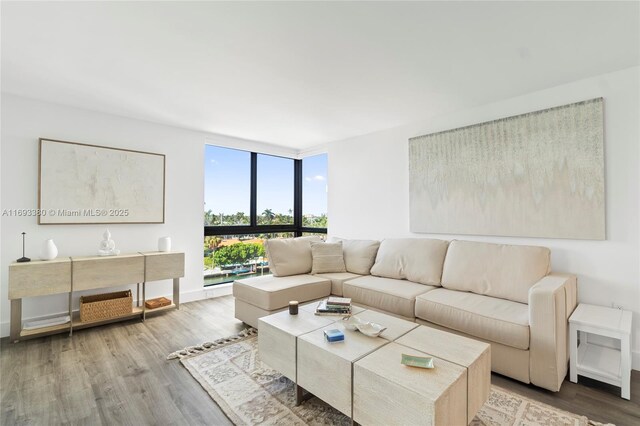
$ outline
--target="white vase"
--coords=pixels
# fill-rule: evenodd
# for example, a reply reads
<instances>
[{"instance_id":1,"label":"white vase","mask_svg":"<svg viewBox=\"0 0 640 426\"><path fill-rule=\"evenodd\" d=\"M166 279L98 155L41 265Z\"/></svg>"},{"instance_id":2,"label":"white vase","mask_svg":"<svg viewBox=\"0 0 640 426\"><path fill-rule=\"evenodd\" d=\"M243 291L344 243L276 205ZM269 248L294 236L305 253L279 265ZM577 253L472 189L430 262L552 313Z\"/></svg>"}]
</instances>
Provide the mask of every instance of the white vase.
<instances>
[{"instance_id":1,"label":"white vase","mask_svg":"<svg viewBox=\"0 0 640 426\"><path fill-rule=\"evenodd\" d=\"M52 260L56 258L58 254L58 250L52 239L47 239L43 244L41 255L42 260Z\"/></svg>"},{"instance_id":2,"label":"white vase","mask_svg":"<svg viewBox=\"0 0 640 426\"><path fill-rule=\"evenodd\" d=\"M158 251L163 252L169 252L171 249L171 238L169 237L160 237L158 241Z\"/></svg>"}]
</instances>

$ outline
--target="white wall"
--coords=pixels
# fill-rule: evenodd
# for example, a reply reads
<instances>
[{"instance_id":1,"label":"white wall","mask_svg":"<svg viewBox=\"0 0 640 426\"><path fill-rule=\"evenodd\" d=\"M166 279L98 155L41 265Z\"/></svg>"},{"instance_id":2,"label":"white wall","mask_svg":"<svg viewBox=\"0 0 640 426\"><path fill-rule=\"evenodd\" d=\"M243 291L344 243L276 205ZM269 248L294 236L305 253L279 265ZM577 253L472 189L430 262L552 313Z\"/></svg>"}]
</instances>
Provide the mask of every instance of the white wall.
<instances>
[{"instance_id":1,"label":"white wall","mask_svg":"<svg viewBox=\"0 0 640 426\"><path fill-rule=\"evenodd\" d=\"M613 303L634 311L634 368L640 369L640 254L639 250L640 162L640 105L640 68L637 67L576 82L398 128L328 144L329 164L329 201L330 235L350 238L422 237L453 238L519 244L544 245L552 249L552 266L554 270L571 272L578 276L580 302L609 306ZM412 234L409 230L408 138L588 99L605 97L605 136L607 237L606 241L597 241L446 235Z\"/></svg>"},{"instance_id":2,"label":"white wall","mask_svg":"<svg viewBox=\"0 0 640 426\"><path fill-rule=\"evenodd\" d=\"M295 156L298 152L261 143L180 129L126 118L35 101L3 93L1 101L1 196L0 211L7 209L37 209L38 173L38 141L39 137L161 153L166 154L166 191L165 224L141 225L38 225L35 218L2 216L0 253L1 273L0 303L1 335L7 336L10 314L8 296L8 265L21 255L21 231L27 232L26 256L34 259L38 259L43 241L52 237L59 250L59 256L96 255L105 228L109 228L116 245L123 253L156 250L158 236L171 235L173 249L186 252L185 276L181 283L181 302L214 295L214 290L203 291L202 262L203 224L204 146L208 143L278 155ZM23 318L39 317L64 312L68 303L65 295L27 299L23 300ZM149 284L147 297L170 295L172 286L169 281Z\"/></svg>"}]
</instances>

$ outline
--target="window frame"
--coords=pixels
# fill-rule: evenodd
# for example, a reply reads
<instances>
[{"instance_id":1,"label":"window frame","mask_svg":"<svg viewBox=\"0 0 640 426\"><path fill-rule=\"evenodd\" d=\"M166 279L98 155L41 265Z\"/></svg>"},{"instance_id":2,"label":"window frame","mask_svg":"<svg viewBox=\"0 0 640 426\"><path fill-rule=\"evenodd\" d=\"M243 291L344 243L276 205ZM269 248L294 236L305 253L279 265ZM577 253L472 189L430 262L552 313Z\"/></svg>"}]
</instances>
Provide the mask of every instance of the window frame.
<instances>
[{"instance_id":1,"label":"window frame","mask_svg":"<svg viewBox=\"0 0 640 426\"><path fill-rule=\"evenodd\" d=\"M257 174L258 170L257 166L258 152L250 152L250 206L249 210L250 225L225 225L221 226L209 225L204 225L204 236L222 236L252 234L280 233L287 232L293 233L295 237L300 237L304 233L316 233L327 234L327 228L303 227L303 205L302 201L303 193L303 186L302 159L294 159L286 157L274 155L274 156L293 160L294 174L294 187L293 224L265 225L258 225L257 220L258 216L257 211ZM259 153L262 155L272 155L270 154Z\"/></svg>"}]
</instances>

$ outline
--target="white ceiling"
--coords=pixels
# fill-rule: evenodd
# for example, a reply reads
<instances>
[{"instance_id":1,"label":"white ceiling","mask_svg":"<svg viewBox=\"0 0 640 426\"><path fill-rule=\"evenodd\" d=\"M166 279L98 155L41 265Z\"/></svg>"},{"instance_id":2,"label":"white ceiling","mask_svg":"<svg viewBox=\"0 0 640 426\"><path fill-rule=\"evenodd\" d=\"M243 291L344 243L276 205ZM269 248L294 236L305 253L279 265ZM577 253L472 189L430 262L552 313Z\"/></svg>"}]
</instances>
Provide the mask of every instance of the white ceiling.
<instances>
[{"instance_id":1,"label":"white ceiling","mask_svg":"<svg viewBox=\"0 0 640 426\"><path fill-rule=\"evenodd\" d=\"M42 2L2 2L2 92L193 129L262 141L298 149L388 128L639 64L639 2L339 2L259 3L183 2Z\"/></svg>"}]
</instances>

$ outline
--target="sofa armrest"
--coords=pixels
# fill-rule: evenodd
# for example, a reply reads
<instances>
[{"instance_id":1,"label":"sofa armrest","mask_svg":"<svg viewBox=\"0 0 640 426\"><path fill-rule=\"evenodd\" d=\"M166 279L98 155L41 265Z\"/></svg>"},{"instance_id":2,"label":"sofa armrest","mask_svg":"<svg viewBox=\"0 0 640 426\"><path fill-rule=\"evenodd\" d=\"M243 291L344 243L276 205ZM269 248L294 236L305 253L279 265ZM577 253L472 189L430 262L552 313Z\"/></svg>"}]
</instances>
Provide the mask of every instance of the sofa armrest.
<instances>
[{"instance_id":1,"label":"sofa armrest","mask_svg":"<svg viewBox=\"0 0 640 426\"><path fill-rule=\"evenodd\" d=\"M530 379L531 383L549 390L558 392L567 373L568 359L568 319L575 308L577 303L577 285L575 275L553 273L546 276L534 285L529 291L528 299L529 304L530 344Z\"/></svg>"}]
</instances>

